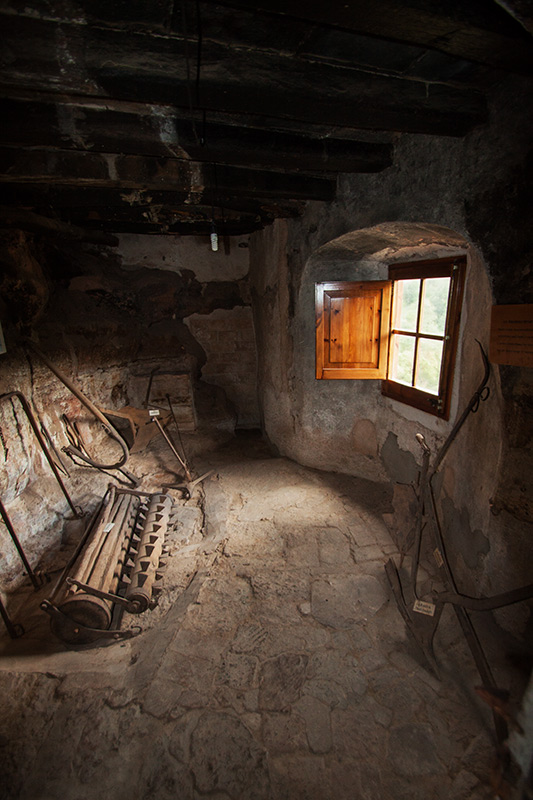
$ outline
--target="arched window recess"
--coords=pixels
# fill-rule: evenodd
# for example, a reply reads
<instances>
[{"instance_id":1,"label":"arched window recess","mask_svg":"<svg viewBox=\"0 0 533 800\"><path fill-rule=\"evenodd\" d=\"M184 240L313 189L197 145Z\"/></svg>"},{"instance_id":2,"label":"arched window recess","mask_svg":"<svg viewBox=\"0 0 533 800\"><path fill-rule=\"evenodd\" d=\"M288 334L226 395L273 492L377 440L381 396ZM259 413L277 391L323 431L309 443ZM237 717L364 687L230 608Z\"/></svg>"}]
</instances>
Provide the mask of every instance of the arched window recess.
<instances>
[{"instance_id":1,"label":"arched window recess","mask_svg":"<svg viewBox=\"0 0 533 800\"><path fill-rule=\"evenodd\" d=\"M465 255L435 259L398 263L389 266L389 279L385 281L344 281L324 282L315 284L316 332L316 379L381 379L384 395L445 419L449 417L466 266Z\"/></svg>"}]
</instances>

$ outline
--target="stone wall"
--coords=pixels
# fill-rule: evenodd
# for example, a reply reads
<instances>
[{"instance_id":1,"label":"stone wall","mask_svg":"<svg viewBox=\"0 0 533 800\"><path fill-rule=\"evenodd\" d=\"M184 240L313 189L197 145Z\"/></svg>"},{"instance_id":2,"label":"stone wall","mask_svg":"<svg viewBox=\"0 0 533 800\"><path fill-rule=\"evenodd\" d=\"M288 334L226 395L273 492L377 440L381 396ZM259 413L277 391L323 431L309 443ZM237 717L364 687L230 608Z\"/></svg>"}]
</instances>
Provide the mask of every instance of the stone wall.
<instances>
[{"instance_id":1,"label":"stone wall","mask_svg":"<svg viewBox=\"0 0 533 800\"><path fill-rule=\"evenodd\" d=\"M0 394L16 390L24 393L59 448L68 444L60 417L64 414L80 423L89 450L94 454L110 444L100 425L24 343L28 337L100 408L117 409L130 404L138 407L146 392L151 371L158 368L158 375L190 374L202 426L202 407L215 411L220 425L233 428L237 417L249 424L258 424L255 354L247 277L249 253L245 237L232 241L229 251L210 252L208 237L183 242L175 237L122 237L116 250L10 232L0 236L0 314L8 351L0 357ZM57 543L68 508L15 400L0 407L0 493L33 564L52 543ZM202 346L210 336L214 318L228 325L233 348L223 352L216 346ZM0 538L5 555L0 583L20 573L20 566L1 525ZM195 318L194 330L183 321L187 318ZM225 390L230 400L222 403L220 390ZM111 456L118 456L118 446L111 444ZM232 358L237 363L234 370L228 365ZM222 359L229 359L223 370Z\"/></svg>"},{"instance_id":2,"label":"stone wall","mask_svg":"<svg viewBox=\"0 0 533 800\"><path fill-rule=\"evenodd\" d=\"M186 318L185 322L206 353L206 362L202 369L202 379L225 390L228 398L237 410L237 426L242 428L259 426L259 417L256 378L257 368L256 350L251 307L241 306L233 309L217 309L207 316L198 314Z\"/></svg>"},{"instance_id":3,"label":"stone wall","mask_svg":"<svg viewBox=\"0 0 533 800\"><path fill-rule=\"evenodd\" d=\"M415 480L422 453L413 435L421 430L434 450L441 444L483 373L475 337L487 346L491 304L532 302L531 247L526 235L527 182L523 174L528 152L525 89L520 80L501 86L492 99L491 122L462 140L404 135L398 141L394 166L379 175L344 175L339 181L337 201L332 204L310 203L304 218L278 225L251 238L251 278L258 346L261 411L268 436L280 452L311 466L383 480L391 479L395 485L395 512L387 520L399 529L413 507L411 483ZM439 248L461 245L468 254L468 276L452 416L447 423L382 397L378 381L316 381L314 377L314 327L313 284L317 280L383 277L390 261L439 255ZM469 421L441 471L441 511L453 561L468 593L499 592L531 580L531 550L531 425L517 425L531 406L530 369L492 367L491 398ZM506 614L524 634L530 612L523 604ZM342 236L359 231L359 242L350 250ZM396 226L410 234L404 239L389 236ZM367 240L383 234L381 244Z\"/></svg>"}]
</instances>

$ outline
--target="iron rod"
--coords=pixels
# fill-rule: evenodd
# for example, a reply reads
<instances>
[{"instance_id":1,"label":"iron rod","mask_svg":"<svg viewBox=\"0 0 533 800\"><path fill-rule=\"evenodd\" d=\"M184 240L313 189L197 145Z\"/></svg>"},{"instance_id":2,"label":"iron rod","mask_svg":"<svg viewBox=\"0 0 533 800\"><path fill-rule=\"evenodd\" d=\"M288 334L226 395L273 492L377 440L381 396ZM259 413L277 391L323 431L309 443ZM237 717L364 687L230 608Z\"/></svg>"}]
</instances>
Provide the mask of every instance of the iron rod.
<instances>
[{"instance_id":1,"label":"iron rod","mask_svg":"<svg viewBox=\"0 0 533 800\"><path fill-rule=\"evenodd\" d=\"M129 456L129 450L125 441L114 427L96 405L77 388L68 377L63 374L32 341L28 341L27 344L55 375L100 422L108 435L116 441L120 446L122 450L122 455L116 463L109 465L87 460L85 456L79 452L76 453L80 458L93 466L103 469L114 469L123 466L126 462Z\"/></svg>"},{"instance_id":2,"label":"iron rod","mask_svg":"<svg viewBox=\"0 0 533 800\"><path fill-rule=\"evenodd\" d=\"M32 412L28 402L21 392L16 391L0 395L0 402L4 400L16 397L19 401L32 428L44 454L72 511L77 518L81 518L84 513L75 507L65 486L55 463L52 458L45 441L40 431L35 418Z\"/></svg>"},{"instance_id":3,"label":"iron rod","mask_svg":"<svg viewBox=\"0 0 533 800\"><path fill-rule=\"evenodd\" d=\"M23 563L26 570L35 589L39 589L41 587L41 583L35 574L27 558L14 529L6 510L1 500L0 501L0 514L7 528L13 542Z\"/></svg>"}]
</instances>

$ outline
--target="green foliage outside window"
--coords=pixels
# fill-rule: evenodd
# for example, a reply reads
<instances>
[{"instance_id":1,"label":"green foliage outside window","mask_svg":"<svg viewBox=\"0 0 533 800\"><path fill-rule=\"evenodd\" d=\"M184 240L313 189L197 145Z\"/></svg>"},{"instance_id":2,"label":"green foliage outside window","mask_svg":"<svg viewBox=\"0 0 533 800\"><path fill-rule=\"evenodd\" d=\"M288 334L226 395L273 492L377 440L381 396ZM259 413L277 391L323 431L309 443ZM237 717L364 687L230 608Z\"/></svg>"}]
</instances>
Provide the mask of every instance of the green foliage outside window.
<instances>
[{"instance_id":1,"label":"green foliage outside window","mask_svg":"<svg viewBox=\"0 0 533 800\"><path fill-rule=\"evenodd\" d=\"M406 334L397 333L393 335L392 348L392 379L399 382L432 394L438 395L450 282L450 278L437 278L400 280L395 282L395 317L394 328ZM415 344L418 337L417 369L414 376ZM424 334L441 338L425 338ZM419 335L404 335L410 333Z\"/></svg>"}]
</instances>

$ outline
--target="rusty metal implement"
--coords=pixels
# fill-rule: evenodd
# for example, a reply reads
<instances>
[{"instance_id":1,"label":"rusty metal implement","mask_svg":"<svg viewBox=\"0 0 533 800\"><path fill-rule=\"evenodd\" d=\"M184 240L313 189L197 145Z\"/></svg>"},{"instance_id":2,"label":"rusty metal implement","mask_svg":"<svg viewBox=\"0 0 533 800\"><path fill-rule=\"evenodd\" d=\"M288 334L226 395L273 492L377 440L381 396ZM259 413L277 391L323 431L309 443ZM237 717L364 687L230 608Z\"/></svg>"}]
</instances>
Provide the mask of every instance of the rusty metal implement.
<instances>
[{"instance_id":1,"label":"rusty metal implement","mask_svg":"<svg viewBox=\"0 0 533 800\"><path fill-rule=\"evenodd\" d=\"M489 598L473 598L459 592L448 557L437 508L432 481L445 456L470 413L474 413L478 410L480 403L489 397L488 381L490 374L490 363L481 345L478 341L484 365L484 375L476 390L437 455L430 470L429 465L431 452L422 434L417 434L417 439L423 450L423 460L419 492L418 515L413 553L409 591L403 589L399 572L391 558L386 565L386 574L401 614L431 669L438 675L438 669L433 650L433 637L445 603L451 603L463 632L485 689L493 692L496 686L493 674L479 640L468 610L490 610L527 599L533 595L533 585L527 586ZM429 529L440 574L446 588L442 593L433 592L429 601L420 600L417 591L417 576L419 567L421 536L426 527ZM495 729L499 742L503 742L507 735L507 726L501 716L494 714Z\"/></svg>"},{"instance_id":2,"label":"rusty metal implement","mask_svg":"<svg viewBox=\"0 0 533 800\"><path fill-rule=\"evenodd\" d=\"M113 469L118 469L125 464L129 456L129 450L127 444L117 430L109 421L98 407L57 367L48 358L32 341L28 340L27 345L46 365L56 376L78 399L96 418L101 424L106 433L118 443L121 449L122 453L118 460L114 463L110 464L102 463L87 457L87 455L76 449L72 444L65 451L74 453L78 458L96 468L104 470Z\"/></svg>"},{"instance_id":3,"label":"rusty metal implement","mask_svg":"<svg viewBox=\"0 0 533 800\"><path fill-rule=\"evenodd\" d=\"M39 427L28 402L23 394L17 391L13 391L0 396L0 402L15 398L19 401L28 420L42 451L46 458L66 499L69 506L76 517L82 517L84 512L75 506L65 486ZM47 438L50 438L48 433L46 433Z\"/></svg>"},{"instance_id":4,"label":"rusty metal implement","mask_svg":"<svg viewBox=\"0 0 533 800\"><path fill-rule=\"evenodd\" d=\"M153 607L162 588L162 570L164 566L165 539L173 509L173 500L165 493L152 494L119 488L111 485L108 490L76 550L63 571L50 597L41 603L41 608L51 616L51 627L54 634L70 645L87 644L98 640L127 638L134 634L130 631L120 631L117 624L123 611L133 614L139 614Z\"/></svg>"}]
</instances>

